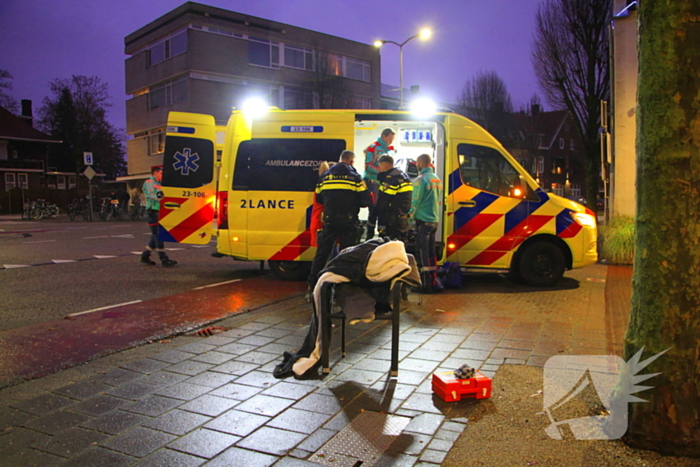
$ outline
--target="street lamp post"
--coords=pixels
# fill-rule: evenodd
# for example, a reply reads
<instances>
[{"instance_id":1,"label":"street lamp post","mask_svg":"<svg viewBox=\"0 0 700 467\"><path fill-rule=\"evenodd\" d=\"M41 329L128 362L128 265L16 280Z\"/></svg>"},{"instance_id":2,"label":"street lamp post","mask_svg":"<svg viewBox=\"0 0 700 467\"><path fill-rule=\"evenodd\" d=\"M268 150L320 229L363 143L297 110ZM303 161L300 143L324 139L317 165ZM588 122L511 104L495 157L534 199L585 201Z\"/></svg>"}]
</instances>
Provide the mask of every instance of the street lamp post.
<instances>
[{"instance_id":1,"label":"street lamp post","mask_svg":"<svg viewBox=\"0 0 700 467\"><path fill-rule=\"evenodd\" d=\"M375 41L374 45L379 48L386 43L390 43L399 46L400 70L400 108L404 108L404 95L403 72L403 46L407 44L410 41L416 38L426 39L430 37L433 32L429 29L422 29L419 33L412 36L405 40L404 42L400 43L394 41L386 40L379 40Z\"/></svg>"}]
</instances>

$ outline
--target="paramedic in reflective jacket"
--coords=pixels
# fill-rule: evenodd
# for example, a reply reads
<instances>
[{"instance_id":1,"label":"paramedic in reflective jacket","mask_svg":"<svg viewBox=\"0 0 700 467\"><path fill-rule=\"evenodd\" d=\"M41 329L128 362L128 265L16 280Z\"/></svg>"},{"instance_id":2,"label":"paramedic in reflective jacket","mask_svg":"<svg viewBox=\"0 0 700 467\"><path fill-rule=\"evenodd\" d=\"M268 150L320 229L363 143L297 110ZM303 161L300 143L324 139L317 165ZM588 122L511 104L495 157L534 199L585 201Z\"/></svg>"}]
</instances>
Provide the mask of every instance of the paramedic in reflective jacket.
<instances>
[{"instance_id":1,"label":"paramedic in reflective jacket","mask_svg":"<svg viewBox=\"0 0 700 467\"><path fill-rule=\"evenodd\" d=\"M147 219L151 234L150 241L141 255L140 262L149 265L155 265L156 263L150 259L150 255L155 250L163 266L168 267L177 264L176 261L169 259L164 249L163 243L158 237L158 224L160 200L163 196L161 185L163 171L162 166L153 166L151 169L151 177L144 182L143 187L143 191L146 202L146 207Z\"/></svg>"},{"instance_id":2,"label":"paramedic in reflective jacket","mask_svg":"<svg viewBox=\"0 0 700 467\"><path fill-rule=\"evenodd\" d=\"M385 128L381 133L379 138L365 149L365 164L364 179L371 194L371 203L369 207L370 211L367 226L368 226L366 240L373 239L378 219L375 207L378 197L378 173L380 172L379 161L380 156L393 154L395 150L392 144L395 137L395 132L390 128ZM381 224L382 219L379 219Z\"/></svg>"},{"instance_id":3,"label":"paramedic in reflective jacket","mask_svg":"<svg viewBox=\"0 0 700 467\"><path fill-rule=\"evenodd\" d=\"M315 287L320 271L325 267L335 242L339 239L341 250L357 244L361 232L358 217L360 207L369 207L370 197L367 188L361 177L353 166L355 156L353 152L346 150L341 153L339 162L322 175L316 188L317 199L323 206L323 220L324 226L318 237L318 247L313 261L308 283L311 290Z\"/></svg>"},{"instance_id":4,"label":"paramedic in reflective jacket","mask_svg":"<svg viewBox=\"0 0 700 467\"><path fill-rule=\"evenodd\" d=\"M394 159L388 155L383 155L379 159L380 172L377 176L379 184L379 193L375 210L378 216L383 219L386 225L383 231L379 232L380 236L387 236L393 239L400 240L405 242L408 229L408 214L411 208L412 192L413 187L409 176L394 166Z\"/></svg>"},{"instance_id":5,"label":"paramedic in reflective jacket","mask_svg":"<svg viewBox=\"0 0 700 467\"><path fill-rule=\"evenodd\" d=\"M410 214L416 221L416 241L417 259L419 266L423 293L433 293L441 291L442 287L437 278L437 263L435 255L435 236L441 214L443 188L442 183L434 172L430 155L422 154L417 159L416 163L420 174L413 182L413 189L412 204Z\"/></svg>"}]
</instances>

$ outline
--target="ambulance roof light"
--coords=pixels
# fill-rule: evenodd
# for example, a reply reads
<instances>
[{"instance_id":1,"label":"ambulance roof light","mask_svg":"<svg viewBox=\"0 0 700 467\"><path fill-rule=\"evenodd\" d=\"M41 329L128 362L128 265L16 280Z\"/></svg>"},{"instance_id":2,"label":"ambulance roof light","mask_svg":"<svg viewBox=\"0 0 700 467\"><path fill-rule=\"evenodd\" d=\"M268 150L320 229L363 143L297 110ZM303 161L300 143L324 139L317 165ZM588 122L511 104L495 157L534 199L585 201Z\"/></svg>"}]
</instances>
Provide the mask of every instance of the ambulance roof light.
<instances>
[{"instance_id":1,"label":"ambulance roof light","mask_svg":"<svg viewBox=\"0 0 700 467\"><path fill-rule=\"evenodd\" d=\"M434 102L428 99L422 98L414 100L411 104L410 110L414 115L420 118L428 118L436 113L436 106Z\"/></svg>"},{"instance_id":2,"label":"ambulance roof light","mask_svg":"<svg viewBox=\"0 0 700 467\"><path fill-rule=\"evenodd\" d=\"M242 110L244 114L251 118L255 118L263 116L268 110L268 106L266 102L260 98L251 98L244 102L242 106Z\"/></svg>"}]
</instances>

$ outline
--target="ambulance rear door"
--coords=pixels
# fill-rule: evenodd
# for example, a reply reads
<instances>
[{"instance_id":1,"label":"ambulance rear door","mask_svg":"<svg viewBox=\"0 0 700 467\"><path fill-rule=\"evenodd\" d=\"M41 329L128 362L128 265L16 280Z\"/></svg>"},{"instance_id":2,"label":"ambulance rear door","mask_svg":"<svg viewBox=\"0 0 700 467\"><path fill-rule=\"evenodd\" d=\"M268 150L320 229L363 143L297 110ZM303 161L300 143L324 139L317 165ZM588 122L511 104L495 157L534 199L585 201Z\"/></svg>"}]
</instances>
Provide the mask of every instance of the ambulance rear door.
<instances>
[{"instance_id":1,"label":"ambulance rear door","mask_svg":"<svg viewBox=\"0 0 700 467\"><path fill-rule=\"evenodd\" d=\"M214 176L216 153L216 129L214 116L170 111L168 119L163 165L162 197L160 206L159 223L159 236L161 240L169 242L197 244L206 244L211 241L216 195L216 182Z\"/></svg>"}]
</instances>

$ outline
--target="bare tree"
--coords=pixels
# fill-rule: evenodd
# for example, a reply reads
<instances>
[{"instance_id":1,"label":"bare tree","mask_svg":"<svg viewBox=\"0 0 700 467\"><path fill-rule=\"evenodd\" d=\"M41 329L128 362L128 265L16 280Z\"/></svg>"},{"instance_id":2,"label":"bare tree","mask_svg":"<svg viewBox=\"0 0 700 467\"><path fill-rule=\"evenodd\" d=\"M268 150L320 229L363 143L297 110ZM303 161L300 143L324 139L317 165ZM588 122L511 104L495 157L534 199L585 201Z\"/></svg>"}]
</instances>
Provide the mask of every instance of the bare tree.
<instances>
[{"instance_id":1,"label":"bare tree","mask_svg":"<svg viewBox=\"0 0 700 467\"><path fill-rule=\"evenodd\" d=\"M348 84L346 79L342 77L338 57L325 51L321 48L315 48L315 56L312 76L303 86L309 89L312 100L307 108L334 109L351 108L354 98L354 96Z\"/></svg>"},{"instance_id":2,"label":"bare tree","mask_svg":"<svg viewBox=\"0 0 700 467\"><path fill-rule=\"evenodd\" d=\"M566 108L571 112L581 136L586 154L586 197L590 207L594 210L599 186L600 152L598 138L600 123L600 101L608 99L609 91L608 50L608 27L612 13L612 0L544 0L538 11L532 60L540 86L550 104L557 108Z\"/></svg>"},{"instance_id":3,"label":"bare tree","mask_svg":"<svg viewBox=\"0 0 700 467\"><path fill-rule=\"evenodd\" d=\"M666 454L700 457L700 273L700 256L697 251L700 240L700 141L698 135L700 116L700 83L697 63L700 46L700 7L696 1L641 1L639 8L639 69L637 118L637 206L632 308L625 340L625 359L629 358L644 347L646 356L669 350L649 367L645 374L660 373L647 384L652 387L639 395L649 403L632 403L629 408L629 429L624 441L633 446L661 451Z\"/></svg>"},{"instance_id":4,"label":"bare tree","mask_svg":"<svg viewBox=\"0 0 700 467\"><path fill-rule=\"evenodd\" d=\"M478 123L498 139L502 144L506 144L512 140L513 136L512 132L513 128L511 116L513 112L513 106L511 97L503 80L494 71L480 71L473 78L465 83L457 102L460 109L460 113Z\"/></svg>"},{"instance_id":5,"label":"bare tree","mask_svg":"<svg viewBox=\"0 0 700 467\"><path fill-rule=\"evenodd\" d=\"M7 90L12 90L13 86L11 80L13 80L13 76L6 70L0 69L0 106L8 110L13 113L18 113L19 106L17 100L13 97L6 93Z\"/></svg>"}]
</instances>

